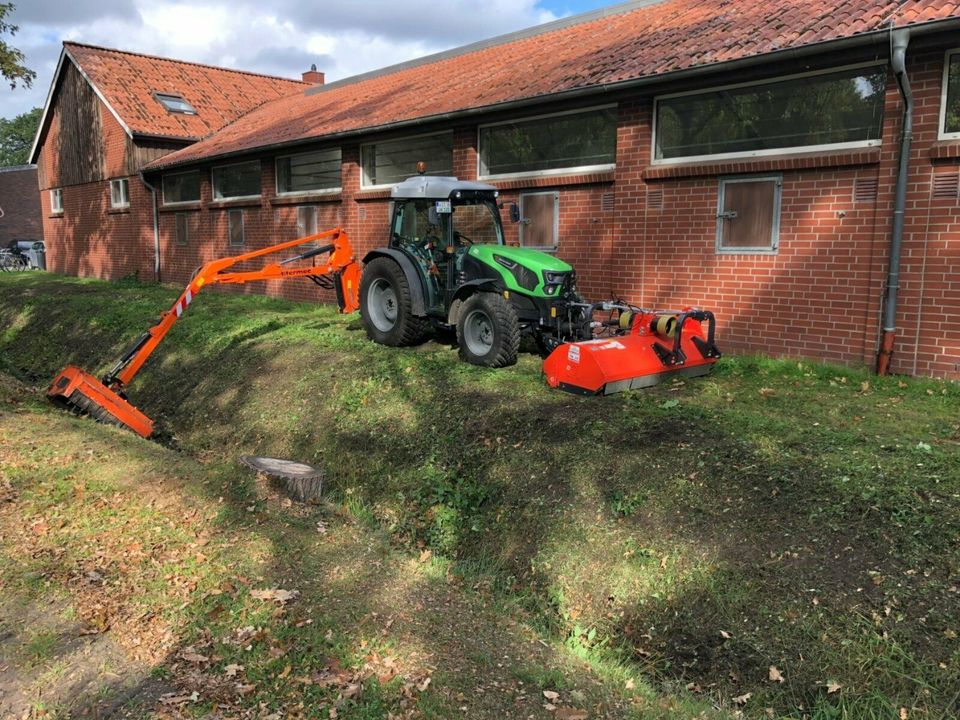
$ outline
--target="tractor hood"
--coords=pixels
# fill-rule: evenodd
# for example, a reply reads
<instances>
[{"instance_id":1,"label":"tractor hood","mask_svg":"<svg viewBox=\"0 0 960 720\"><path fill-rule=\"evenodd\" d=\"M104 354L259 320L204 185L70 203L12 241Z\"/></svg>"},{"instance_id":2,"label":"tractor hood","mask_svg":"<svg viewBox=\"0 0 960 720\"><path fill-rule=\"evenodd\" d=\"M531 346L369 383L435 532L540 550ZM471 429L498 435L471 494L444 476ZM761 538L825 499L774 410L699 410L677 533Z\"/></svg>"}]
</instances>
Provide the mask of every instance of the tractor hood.
<instances>
[{"instance_id":1,"label":"tractor hood","mask_svg":"<svg viewBox=\"0 0 960 720\"><path fill-rule=\"evenodd\" d=\"M556 272L571 272L573 269L571 265L548 253L528 248L501 245L483 244L470 247L469 254L487 265L495 266L499 263L494 259L494 255L507 259L541 275L543 271Z\"/></svg>"}]
</instances>

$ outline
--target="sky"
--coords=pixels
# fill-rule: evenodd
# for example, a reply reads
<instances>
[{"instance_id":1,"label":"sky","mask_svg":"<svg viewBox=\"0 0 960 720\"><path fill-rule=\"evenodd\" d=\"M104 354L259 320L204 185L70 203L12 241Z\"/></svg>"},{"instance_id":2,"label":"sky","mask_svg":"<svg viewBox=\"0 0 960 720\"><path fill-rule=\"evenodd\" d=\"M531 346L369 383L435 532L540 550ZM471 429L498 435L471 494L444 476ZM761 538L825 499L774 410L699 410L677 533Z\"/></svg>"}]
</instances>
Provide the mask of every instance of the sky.
<instances>
[{"instance_id":1,"label":"sky","mask_svg":"<svg viewBox=\"0 0 960 720\"><path fill-rule=\"evenodd\" d=\"M26 54L26 65L38 74L32 88L11 90L8 84L0 84L0 117L9 118L44 104L64 39L73 41L297 79L313 63L331 81L563 17L615 4L618 0L427 0L345 0L335 1L274 0L270 3L255 0L15 0L15 9L7 20L20 27L17 35L2 38Z\"/></svg>"}]
</instances>

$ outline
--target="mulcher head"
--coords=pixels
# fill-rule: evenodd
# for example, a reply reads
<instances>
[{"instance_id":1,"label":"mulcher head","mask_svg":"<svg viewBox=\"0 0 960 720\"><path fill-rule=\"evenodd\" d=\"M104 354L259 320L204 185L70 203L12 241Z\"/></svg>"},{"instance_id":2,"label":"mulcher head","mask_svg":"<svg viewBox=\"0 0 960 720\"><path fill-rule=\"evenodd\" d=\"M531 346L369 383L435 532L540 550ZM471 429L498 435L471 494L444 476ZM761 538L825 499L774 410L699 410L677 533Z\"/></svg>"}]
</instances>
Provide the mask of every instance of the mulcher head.
<instances>
[{"instance_id":1,"label":"mulcher head","mask_svg":"<svg viewBox=\"0 0 960 720\"><path fill-rule=\"evenodd\" d=\"M102 422L128 428L143 437L149 437L153 430L153 421L113 390L89 373L75 366L67 366L56 377L47 392L47 396L57 403Z\"/></svg>"},{"instance_id":2,"label":"mulcher head","mask_svg":"<svg viewBox=\"0 0 960 720\"><path fill-rule=\"evenodd\" d=\"M621 313L621 333L584 341L560 344L544 361L543 369L549 385L575 394L602 395L651 386L673 376L693 377L707 374L721 355L714 342L714 317L711 312L689 308L679 313L669 313L645 311ZM703 327L704 322L708 326L705 334Z\"/></svg>"}]
</instances>

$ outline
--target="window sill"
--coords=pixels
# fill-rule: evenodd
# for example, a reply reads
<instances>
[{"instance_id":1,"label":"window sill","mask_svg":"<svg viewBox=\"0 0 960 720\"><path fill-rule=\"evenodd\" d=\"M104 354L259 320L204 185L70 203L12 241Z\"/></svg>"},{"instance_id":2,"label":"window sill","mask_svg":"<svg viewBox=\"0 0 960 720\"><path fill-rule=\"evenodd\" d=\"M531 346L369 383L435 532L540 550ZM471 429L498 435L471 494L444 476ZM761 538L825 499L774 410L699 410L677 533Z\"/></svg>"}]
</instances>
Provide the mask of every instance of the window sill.
<instances>
[{"instance_id":1,"label":"window sill","mask_svg":"<svg viewBox=\"0 0 960 720\"><path fill-rule=\"evenodd\" d=\"M296 195L284 195L275 197L270 200L272 206L299 205L332 202L338 202L342 200L342 195L340 191L329 193L308 193Z\"/></svg>"},{"instance_id":2,"label":"window sill","mask_svg":"<svg viewBox=\"0 0 960 720\"><path fill-rule=\"evenodd\" d=\"M930 151L930 158L935 161L938 160L951 160L960 158L960 140L942 140L933 144Z\"/></svg>"},{"instance_id":3,"label":"window sill","mask_svg":"<svg viewBox=\"0 0 960 720\"><path fill-rule=\"evenodd\" d=\"M389 199L391 196L391 186L384 189L378 189L362 190L355 195L354 199L358 201Z\"/></svg>"},{"instance_id":4,"label":"window sill","mask_svg":"<svg viewBox=\"0 0 960 720\"><path fill-rule=\"evenodd\" d=\"M501 190L536 188L609 183L615 182L615 170L605 171L566 175L551 175L529 176L521 178L499 179L482 179L478 182L485 182Z\"/></svg>"},{"instance_id":5,"label":"window sill","mask_svg":"<svg viewBox=\"0 0 960 720\"><path fill-rule=\"evenodd\" d=\"M645 180L658 180L690 177L807 169L878 164L880 160L880 147L871 147L859 150L855 150L782 156L671 165L652 165L645 168L642 174Z\"/></svg>"},{"instance_id":6,"label":"window sill","mask_svg":"<svg viewBox=\"0 0 960 720\"><path fill-rule=\"evenodd\" d=\"M231 208L260 207L262 203L260 196L253 197L223 200L213 200L209 205L210 209L226 209Z\"/></svg>"},{"instance_id":7,"label":"window sill","mask_svg":"<svg viewBox=\"0 0 960 720\"><path fill-rule=\"evenodd\" d=\"M163 213L172 213L190 211L197 211L202 209L202 204L198 201L196 202L174 203L163 205L158 208L158 212Z\"/></svg>"},{"instance_id":8,"label":"window sill","mask_svg":"<svg viewBox=\"0 0 960 720\"><path fill-rule=\"evenodd\" d=\"M127 207L121 207L111 208L107 211L109 215L120 215L128 214L132 211L129 206Z\"/></svg>"},{"instance_id":9,"label":"window sill","mask_svg":"<svg viewBox=\"0 0 960 720\"><path fill-rule=\"evenodd\" d=\"M65 212L62 211L58 212L53 212L48 215L48 218L54 218L52 219L62 218L64 217L64 213Z\"/></svg>"}]
</instances>

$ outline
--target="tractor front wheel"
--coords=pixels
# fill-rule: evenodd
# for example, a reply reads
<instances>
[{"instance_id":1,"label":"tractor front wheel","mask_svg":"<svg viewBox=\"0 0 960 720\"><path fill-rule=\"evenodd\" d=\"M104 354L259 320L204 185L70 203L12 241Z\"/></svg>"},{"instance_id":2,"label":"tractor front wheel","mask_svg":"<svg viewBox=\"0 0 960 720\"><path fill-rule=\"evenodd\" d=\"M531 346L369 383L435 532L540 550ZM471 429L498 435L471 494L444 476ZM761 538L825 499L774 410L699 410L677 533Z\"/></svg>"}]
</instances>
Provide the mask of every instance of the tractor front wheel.
<instances>
[{"instance_id":1,"label":"tractor front wheel","mask_svg":"<svg viewBox=\"0 0 960 720\"><path fill-rule=\"evenodd\" d=\"M520 342L520 329L515 309L502 295L486 292L482 292L469 297L463 304L458 314L457 333L460 358L472 364L487 367L499 368L515 364Z\"/></svg>"},{"instance_id":2,"label":"tractor front wheel","mask_svg":"<svg viewBox=\"0 0 960 720\"><path fill-rule=\"evenodd\" d=\"M378 343L389 346L400 346L413 344L421 340L429 329L428 318L415 316L412 311L411 289L403 271L397 263L387 257L378 257L365 266L360 285L360 315L368 337Z\"/></svg>"}]
</instances>

